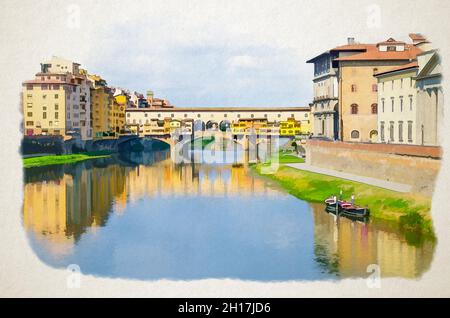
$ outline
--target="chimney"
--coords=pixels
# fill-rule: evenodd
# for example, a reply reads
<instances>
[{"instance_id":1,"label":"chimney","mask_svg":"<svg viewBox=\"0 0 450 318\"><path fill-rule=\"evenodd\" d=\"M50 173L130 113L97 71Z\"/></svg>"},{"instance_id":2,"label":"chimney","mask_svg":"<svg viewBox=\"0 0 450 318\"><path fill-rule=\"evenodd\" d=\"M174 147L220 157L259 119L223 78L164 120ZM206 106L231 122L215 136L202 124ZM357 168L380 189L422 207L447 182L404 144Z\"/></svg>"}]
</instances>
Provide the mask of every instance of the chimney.
<instances>
[{"instance_id":1,"label":"chimney","mask_svg":"<svg viewBox=\"0 0 450 318\"><path fill-rule=\"evenodd\" d=\"M353 37L349 37L347 38L348 42L348 45L351 45L355 44L355 38Z\"/></svg>"}]
</instances>

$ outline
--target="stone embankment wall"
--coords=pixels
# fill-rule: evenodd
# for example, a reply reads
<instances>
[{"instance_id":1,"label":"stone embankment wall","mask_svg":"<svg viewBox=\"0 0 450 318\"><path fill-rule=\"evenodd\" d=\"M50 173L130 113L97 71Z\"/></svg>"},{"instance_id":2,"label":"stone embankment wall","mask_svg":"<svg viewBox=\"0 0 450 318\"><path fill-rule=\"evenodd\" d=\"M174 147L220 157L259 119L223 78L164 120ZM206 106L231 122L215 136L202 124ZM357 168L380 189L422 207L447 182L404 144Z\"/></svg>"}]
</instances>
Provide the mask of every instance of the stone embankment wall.
<instances>
[{"instance_id":1,"label":"stone embankment wall","mask_svg":"<svg viewBox=\"0 0 450 318\"><path fill-rule=\"evenodd\" d=\"M150 138L145 138L134 136L122 136L117 139L107 139L83 141L76 138L64 141L62 137L56 136L36 136L30 137L26 136L22 141L21 148L21 152L24 156L56 154L68 154L84 152L103 151L118 152L141 151L162 150L169 147L167 144L161 141Z\"/></svg>"},{"instance_id":2,"label":"stone embankment wall","mask_svg":"<svg viewBox=\"0 0 450 318\"><path fill-rule=\"evenodd\" d=\"M384 180L408 184L413 186L413 191L429 195L433 193L435 181L440 169L441 163L442 151L440 147L382 144L339 142L316 140L312 139L308 141L306 148L306 163L315 166Z\"/></svg>"}]
</instances>

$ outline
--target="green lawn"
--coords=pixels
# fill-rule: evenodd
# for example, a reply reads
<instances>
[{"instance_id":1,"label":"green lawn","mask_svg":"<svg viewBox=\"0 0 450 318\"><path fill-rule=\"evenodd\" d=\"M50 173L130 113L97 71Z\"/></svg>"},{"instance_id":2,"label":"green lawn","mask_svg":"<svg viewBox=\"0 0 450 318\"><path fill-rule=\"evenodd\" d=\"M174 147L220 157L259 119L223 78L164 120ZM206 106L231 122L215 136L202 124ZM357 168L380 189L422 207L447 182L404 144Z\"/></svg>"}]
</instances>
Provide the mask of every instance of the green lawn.
<instances>
[{"instance_id":1,"label":"green lawn","mask_svg":"<svg viewBox=\"0 0 450 318\"><path fill-rule=\"evenodd\" d=\"M311 202L319 202L323 203L325 199L333 195L338 195L342 189L344 198L349 199L354 193L357 205L369 207L372 218L397 222L399 225L408 230L419 230L426 234L434 235L430 216L431 198L416 194L402 193L360 183L320 174L314 173L293 168L282 165L275 174L263 175L275 181L283 188L291 194L303 200ZM256 172L260 172L261 165L255 165Z\"/></svg>"},{"instance_id":2,"label":"green lawn","mask_svg":"<svg viewBox=\"0 0 450 318\"><path fill-rule=\"evenodd\" d=\"M201 137L200 138L194 139L193 144L194 142L194 147L197 149L205 149L205 147L214 142L215 138L213 136L209 138L205 138Z\"/></svg>"},{"instance_id":3,"label":"green lawn","mask_svg":"<svg viewBox=\"0 0 450 318\"><path fill-rule=\"evenodd\" d=\"M109 157L111 153L107 152L100 151L98 152L90 152L77 154L65 155L53 155L43 156L28 158L23 158L23 163L25 168L42 166L60 164L72 163L85 160L105 157Z\"/></svg>"}]
</instances>

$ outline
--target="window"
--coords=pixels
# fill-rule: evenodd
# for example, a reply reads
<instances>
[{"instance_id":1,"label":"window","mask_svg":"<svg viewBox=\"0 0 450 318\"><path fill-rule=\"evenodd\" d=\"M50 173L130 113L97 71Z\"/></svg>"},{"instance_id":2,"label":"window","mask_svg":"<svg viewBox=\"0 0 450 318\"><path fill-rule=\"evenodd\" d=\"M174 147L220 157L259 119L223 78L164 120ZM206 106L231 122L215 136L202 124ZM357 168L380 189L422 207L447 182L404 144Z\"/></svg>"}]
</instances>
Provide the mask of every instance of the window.
<instances>
[{"instance_id":1,"label":"window","mask_svg":"<svg viewBox=\"0 0 450 318\"><path fill-rule=\"evenodd\" d=\"M378 90L378 85L377 84L373 84L372 87L372 92L377 92Z\"/></svg>"},{"instance_id":2,"label":"window","mask_svg":"<svg viewBox=\"0 0 450 318\"><path fill-rule=\"evenodd\" d=\"M44 111L48 109L47 108L46 105L43 105L43 109Z\"/></svg>"},{"instance_id":3,"label":"window","mask_svg":"<svg viewBox=\"0 0 450 318\"><path fill-rule=\"evenodd\" d=\"M375 103L371 105L371 113L373 114L377 114L378 112L377 104Z\"/></svg>"},{"instance_id":4,"label":"window","mask_svg":"<svg viewBox=\"0 0 450 318\"><path fill-rule=\"evenodd\" d=\"M391 83L391 88L393 91L394 87L394 80L392 80Z\"/></svg>"},{"instance_id":5,"label":"window","mask_svg":"<svg viewBox=\"0 0 450 318\"><path fill-rule=\"evenodd\" d=\"M42 97L44 99L46 99L47 95L45 94L43 94Z\"/></svg>"},{"instance_id":6,"label":"window","mask_svg":"<svg viewBox=\"0 0 450 318\"><path fill-rule=\"evenodd\" d=\"M54 109L57 110L59 109L59 104L56 103L54 106Z\"/></svg>"},{"instance_id":7,"label":"window","mask_svg":"<svg viewBox=\"0 0 450 318\"><path fill-rule=\"evenodd\" d=\"M399 134L398 136L399 142L403 142L403 121L399 121L398 124L398 134Z\"/></svg>"},{"instance_id":8,"label":"window","mask_svg":"<svg viewBox=\"0 0 450 318\"><path fill-rule=\"evenodd\" d=\"M144 117L148 117L148 114L146 113L144 113Z\"/></svg>"},{"instance_id":9,"label":"window","mask_svg":"<svg viewBox=\"0 0 450 318\"><path fill-rule=\"evenodd\" d=\"M394 122L392 121L391 120L389 128L390 138L389 138L392 143L394 140Z\"/></svg>"},{"instance_id":10,"label":"window","mask_svg":"<svg viewBox=\"0 0 450 318\"><path fill-rule=\"evenodd\" d=\"M58 99L59 95L57 94L55 94L54 97L56 99Z\"/></svg>"},{"instance_id":11,"label":"window","mask_svg":"<svg viewBox=\"0 0 450 318\"><path fill-rule=\"evenodd\" d=\"M386 141L385 140L385 125L384 121L381 121L380 124L380 137L382 142Z\"/></svg>"},{"instance_id":12,"label":"window","mask_svg":"<svg viewBox=\"0 0 450 318\"><path fill-rule=\"evenodd\" d=\"M27 108L32 108L33 104L31 103L27 103Z\"/></svg>"},{"instance_id":13,"label":"window","mask_svg":"<svg viewBox=\"0 0 450 318\"><path fill-rule=\"evenodd\" d=\"M352 104L351 107L351 114L358 114L358 105L356 104Z\"/></svg>"},{"instance_id":14,"label":"window","mask_svg":"<svg viewBox=\"0 0 450 318\"><path fill-rule=\"evenodd\" d=\"M239 114L238 113L237 118L240 118L242 116Z\"/></svg>"},{"instance_id":15,"label":"window","mask_svg":"<svg viewBox=\"0 0 450 318\"><path fill-rule=\"evenodd\" d=\"M53 124L53 122L51 121L49 121L49 126L52 126Z\"/></svg>"},{"instance_id":16,"label":"window","mask_svg":"<svg viewBox=\"0 0 450 318\"><path fill-rule=\"evenodd\" d=\"M43 119L46 119L47 118L47 114L48 113L44 112L41 114L43 115Z\"/></svg>"},{"instance_id":17,"label":"window","mask_svg":"<svg viewBox=\"0 0 450 318\"><path fill-rule=\"evenodd\" d=\"M396 51L396 46L387 46L387 51Z\"/></svg>"},{"instance_id":18,"label":"window","mask_svg":"<svg viewBox=\"0 0 450 318\"><path fill-rule=\"evenodd\" d=\"M413 141L412 138L412 129L413 123L412 121L408 121L408 142L412 142Z\"/></svg>"},{"instance_id":19,"label":"window","mask_svg":"<svg viewBox=\"0 0 450 318\"><path fill-rule=\"evenodd\" d=\"M171 117L174 118L174 114L171 114Z\"/></svg>"},{"instance_id":20,"label":"window","mask_svg":"<svg viewBox=\"0 0 450 318\"><path fill-rule=\"evenodd\" d=\"M382 86L382 91L384 92L385 83L383 81Z\"/></svg>"},{"instance_id":21,"label":"window","mask_svg":"<svg viewBox=\"0 0 450 318\"><path fill-rule=\"evenodd\" d=\"M33 90L33 85L27 85L27 90Z\"/></svg>"},{"instance_id":22,"label":"window","mask_svg":"<svg viewBox=\"0 0 450 318\"><path fill-rule=\"evenodd\" d=\"M186 114L184 114L184 118L187 118L188 115Z\"/></svg>"},{"instance_id":23,"label":"window","mask_svg":"<svg viewBox=\"0 0 450 318\"><path fill-rule=\"evenodd\" d=\"M32 98L33 95L31 94L27 94L27 98Z\"/></svg>"},{"instance_id":24,"label":"window","mask_svg":"<svg viewBox=\"0 0 450 318\"><path fill-rule=\"evenodd\" d=\"M55 85L53 85L53 89L55 90L59 90L59 85L57 84ZM57 98L56 95L55 98Z\"/></svg>"},{"instance_id":25,"label":"window","mask_svg":"<svg viewBox=\"0 0 450 318\"><path fill-rule=\"evenodd\" d=\"M382 99L382 110L383 114L385 110L385 101L386 100Z\"/></svg>"},{"instance_id":26,"label":"window","mask_svg":"<svg viewBox=\"0 0 450 318\"><path fill-rule=\"evenodd\" d=\"M161 114L158 114L157 117L161 117Z\"/></svg>"},{"instance_id":27,"label":"window","mask_svg":"<svg viewBox=\"0 0 450 318\"><path fill-rule=\"evenodd\" d=\"M391 98L391 111L394 112L394 98Z\"/></svg>"},{"instance_id":28,"label":"window","mask_svg":"<svg viewBox=\"0 0 450 318\"><path fill-rule=\"evenodd\" d=\"M281 118L281 114L278 114L278 118Z\"/></svg>"},{"instance_id":29,"label":"window","mask_svg":"<svg viewBox=\"0 0 450 318\"><path fill-rule=\"evenodd\" d=\"M57 112L55 112L54 117L56 119L58 119L59 113Z\"/></svg>"},{"instance_id":30,"label":"window","mask_svg":"<svg viewBox=\"0 0 450 318\"><path fill-rule=\"evenodd\" d=\"M403 97L400 97L400 112L403 112Z\"/></svg>"},{"instance_id":31,"label":"window","mask_svg":"<svg viewBox=\"0 0 450 318\"><path fill-rule=\"evenodd\" d=\"M197 117L200 118L201 116L201 114L197 114Z\"/></svg>"},{"instance_id":32,"label":"window","mask_svg":"<svg viewBox=\"0 0 450 318\"><path fill-rule=\"evenodd\" d=\"M412 96L409 96L410 111L414 110L412 109L413 105L412 106L413 101Z\"/></svg>"},{"instance_id":33,"label":"window","mask_svg":"<svg viewBox=\"0 0 450 318\"><path fill-rule=\"evenodd\" d=\"M254 118L254 114L251 114L251 118Z\"/></svg>"},{"instance_id":34,"label":"window","mask_svg":"<svg viewBox=\"0 0 450 318\"><path fill-rule=\"evenodd\" d=\"M227 116L226 112L223 116L226 118Z\"/></svg>"},{"instance_id":35,"label":"window","mask_svg":"<svg viewBox=\"0 0 450 318\"><path fill-rule=\"evenodd\" d=\"M264 117L267 118L269 116L266 114L264 114Z\"/></svg>"},{"instance_id":36,"label":"window","mask_svg":"<svg viewBox=\"0 0 450 318\"><path fill-rule=\"evenodd\" d=\"M352 84L351 87L351 92L356 92L357 90L357 88L356 84Z\"/></svg>"},{"instance_id":37,"label":"window","mask_svg":"<svg viewBox=\"0 0 450 318\"><path fill-rule=\"evenodd\" d=\"M354 129L351 133L351 138L354 139L358 139L359 137L359 131L355 130Z\"/></svg>"},{"instance_id":38,"label":"window","mask_svg":"<svg viewBox=\"0 0 450 318\"><path fill-rule=\"evenodd\" d=\"M26 121L26 126L33 126L34 122L33 124L33 121Z\"/></svg>"}]
</instances>

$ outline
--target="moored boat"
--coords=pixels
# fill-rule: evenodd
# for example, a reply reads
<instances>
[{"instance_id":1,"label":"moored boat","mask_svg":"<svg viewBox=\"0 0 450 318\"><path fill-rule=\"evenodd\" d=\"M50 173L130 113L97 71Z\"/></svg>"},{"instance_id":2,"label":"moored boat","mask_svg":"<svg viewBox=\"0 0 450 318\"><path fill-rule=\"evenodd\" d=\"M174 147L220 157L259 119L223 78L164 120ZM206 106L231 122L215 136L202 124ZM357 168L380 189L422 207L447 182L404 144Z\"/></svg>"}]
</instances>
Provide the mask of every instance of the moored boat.
<instances>
[{"instance_id":1,"label":"moored boat","mask_svg":"<svg viewBox=\"0 0 450 318\"><path fill-rule=\"evenodd\" d=\"M356 217L365 217L369 215L369 211L368 207L360 207L351 202L343 200L339 200L335 195L325 200L326 207L326 211L340 214L344 214Z\"/></svg>"}]
</instances>

